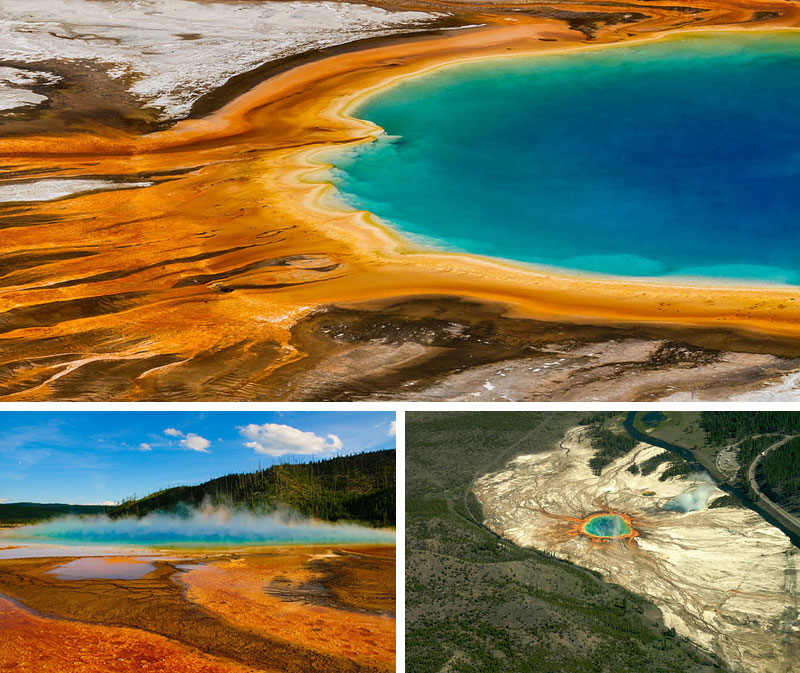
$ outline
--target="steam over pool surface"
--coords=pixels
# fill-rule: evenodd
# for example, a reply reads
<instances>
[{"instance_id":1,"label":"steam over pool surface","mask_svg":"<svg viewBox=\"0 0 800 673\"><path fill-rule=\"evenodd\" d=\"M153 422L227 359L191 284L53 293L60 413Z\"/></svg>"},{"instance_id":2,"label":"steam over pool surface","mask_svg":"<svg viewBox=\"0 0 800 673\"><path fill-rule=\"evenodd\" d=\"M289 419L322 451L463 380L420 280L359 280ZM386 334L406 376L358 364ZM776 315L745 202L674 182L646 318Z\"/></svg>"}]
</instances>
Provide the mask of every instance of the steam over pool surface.
<instances>
[{"instance_id":1,"label":"steam over pool surface","mask_svg":"<svg viewBox=\"0 0 800 673\"><path fill-rule=\"evenodd\" d=\"M708 474L692 474L689 478L700 483L696 486L674 497L664 504L664 509L672 511L683 512L687 512L698 511L706 507L709 499L717 488Z\"/></svg>"},{"instance_id":2,"label":"steam over pool surface","mask_svg":"<svg viewBox=\"0 0 800 673\"><path fill-rule=\"evenodd\" d=\"M730 33L674 37L645 44L461 64L405 81L368 99L354 114L379 124L387 133L376 142L325 154L334 165L332 178L346 204L369 211L420 241L441 248L561 268L626 276L683 276L799 284L800 229L795 224L800 206L800 73L800 34L788 31L756 34Z\"/></svg>"},{"instance_id":3,"label":"steam over pool surface","mask_svg":"<svg viewBox=\"0 0 800 673\"><path fill-rule=\"evenodd\" d=\"M59 518L45 523L19 528L13 533L16 539L34 542L56 542L70 544L119 544L153 546L254 545L286 544L371 543L395 543L394 531L377 529L351 524L335 524L277 515L265 515L217 507L205 507L179 514L152 513L140 518L128 518L112 519L104 515L83 517L73 516Z\"/></svg>"}]
</instances>

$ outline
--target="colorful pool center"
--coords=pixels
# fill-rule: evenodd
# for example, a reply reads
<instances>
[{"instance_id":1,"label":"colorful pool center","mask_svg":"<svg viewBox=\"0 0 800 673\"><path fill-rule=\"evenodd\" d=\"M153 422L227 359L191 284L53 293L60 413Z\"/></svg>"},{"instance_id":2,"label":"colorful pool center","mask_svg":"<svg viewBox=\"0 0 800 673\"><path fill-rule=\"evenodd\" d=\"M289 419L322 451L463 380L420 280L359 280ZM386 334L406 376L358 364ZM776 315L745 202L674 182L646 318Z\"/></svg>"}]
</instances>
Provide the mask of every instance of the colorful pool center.
<instances>
[{"instance_id":1,"label":"colorful pool center","mask_svg":"<svg viewBox=\"0 0 800 673\"><path fill-rule=\"evenodd\" d=\"M621 515L605 513L591 516L583 522L582 532L594 538L628 538L635 534L628 522Z\"/></svg>"}]
</instances>

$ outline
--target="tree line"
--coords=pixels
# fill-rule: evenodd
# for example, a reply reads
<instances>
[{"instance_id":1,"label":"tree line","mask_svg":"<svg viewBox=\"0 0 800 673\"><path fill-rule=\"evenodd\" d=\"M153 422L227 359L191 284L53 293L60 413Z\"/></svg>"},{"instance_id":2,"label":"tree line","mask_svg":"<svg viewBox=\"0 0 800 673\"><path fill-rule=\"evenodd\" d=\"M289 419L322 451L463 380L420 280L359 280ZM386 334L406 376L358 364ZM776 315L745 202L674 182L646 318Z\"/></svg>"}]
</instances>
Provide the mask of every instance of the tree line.
<instances>
[{"instance_id":1,"label":"tree line","mask_svg":"<svg viewBox=\"0 0 800 673\"><path fill-rule=\"evenodd\" d=\"M772 500L778 503L787 510L796 513L800 513L800 438L794 438L764 456L758 465L757 478L765 494Z\"/></svg>"},{"instance_id":2,"label":"tree line","mask_svg":"<svg viewBox=\"0 0 800 673\"><path fill-rule=\"evenodd\" d=\"M591 439L592 447L595 451L595 455L589 461L589 466L595 475L600 475L603 469L616 459L624 455L633 449L637 443L630 435L616 433L606 428L598 421L588 426Z\"/></svg>"},{"instance_id":3,"label":"tree line","mask_svg":"<svg viewBox=\"0 0 800 673\"><path fill-rule=\"evenodd\" d=\"M300 464L281 464L249 473L228 474L195 486L181 486L165 489L141 498L132 497L107 511L110 517L143 516L152 511L174 511L183 506L198 506L206 502L255 510L267 513L284 507L303 515L328 521L353 521L375 526L394 526L396 519L396 499L395 494L396 450L382 450Z\"/></svg>"},{"instance_id":4,"label":"tree line","mask_svg":"<svg viewBox=\"0 0 800 673\"><path fill-rule=\"evenodd\" d=\"M796 412L777 411L749 412L734 411L730 412L712 411L700 413L700 424L706 435L706 443L713 446L729 443L733 440L737 440L754 435L779 433L784 434L800 434L800 413Z\"/></svg>"}]
</instances>

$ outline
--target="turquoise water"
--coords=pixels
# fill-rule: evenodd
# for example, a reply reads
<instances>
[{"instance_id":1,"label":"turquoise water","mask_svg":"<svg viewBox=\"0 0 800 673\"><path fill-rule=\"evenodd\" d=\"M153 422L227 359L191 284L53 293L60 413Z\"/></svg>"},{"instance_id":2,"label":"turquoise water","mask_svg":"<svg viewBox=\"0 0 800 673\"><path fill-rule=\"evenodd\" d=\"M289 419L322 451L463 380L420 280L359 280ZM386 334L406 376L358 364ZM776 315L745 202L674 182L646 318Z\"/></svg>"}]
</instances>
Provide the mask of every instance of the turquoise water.
<instances>
[{"instance_id":1,"label":"turquoise water","mask_svg":"<svg viewBox=\"0 0 800 673\"><path fill-rule=\"evenodd\" d=\"M630 527L624 519L618 515L614 514L596 516L584 524L584 531L592 536L613 538L628 535L632 532Z\"/></svg>"},{"instance_id":2,"label":"turquoise water","mask_svg":"<svg viewBox=\"0 0 800 673\"><path fill-rule=\"evenodd\" d=\"M44 523L17 528L3 538L3 542L54 543L69 545L134 545L166 547L185 546L202 546L299 544L374 543L395 543L394 531L351 524L322 523L298 518L288 518L275 515L260 515L246 511L211 508L206 510L186 510L185 514L152 513L140 518L126 518L112 519L104 515L90 516L64 516Z\"/></svg>"},{"instance_id":3,"label":"turquoise water","mask_svg":"<svg viewBox=\"0 0 800 673\"><path fill-rule=\"evenodd\" d=\"M440 248L575 270L627 276L694 276L800 284L800 33L782 33L698 35L640 45L536 57L504 58L454 66L405 81L367 100L354 114L377 123L387 132L377 142L327 154L325 159L333 163L332 178L346 204L369 211L419 241Z\"/></svg>"}]
</instances>

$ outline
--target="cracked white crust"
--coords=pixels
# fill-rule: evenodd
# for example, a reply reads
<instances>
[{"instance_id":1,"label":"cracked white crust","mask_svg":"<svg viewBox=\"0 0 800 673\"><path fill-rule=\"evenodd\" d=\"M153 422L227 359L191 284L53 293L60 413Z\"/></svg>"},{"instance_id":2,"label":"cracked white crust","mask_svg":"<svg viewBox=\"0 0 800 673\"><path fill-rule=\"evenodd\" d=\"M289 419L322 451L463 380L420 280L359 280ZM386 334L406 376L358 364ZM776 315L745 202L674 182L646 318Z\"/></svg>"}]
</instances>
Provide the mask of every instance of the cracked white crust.
<instances>
[{"instance_id":1,"label":"cracked white crust","mask_svg":"<svg viewBox=\"0 0 800 673\"><path fill-rule=\"evenodd\" d=\"M436 15L419 12L392 12L366 5L331 2L198 2L191 0L3 0L0 4L0 64L5 60L34 62L54 59L92 61L113 77L126 77L130 91L146 106L158 109L163 120L185 117L195 99L224 83L227 79L271 60L371 36L386 35L428 24ZM45 97L15 85L16 93L6 93L9 103L35 104ZM9 89L0 80L0 109L3 105L3 91Z\"/></svg>"}]
</instances>

